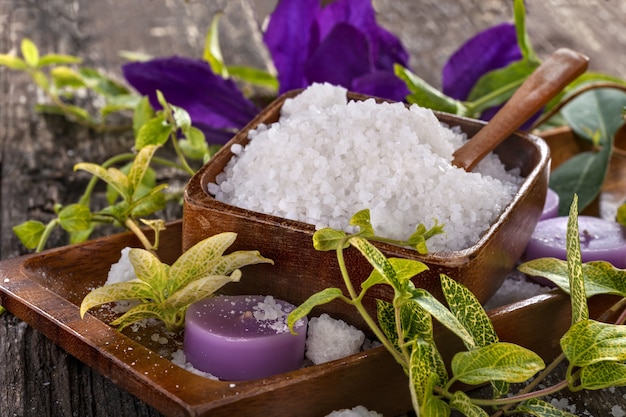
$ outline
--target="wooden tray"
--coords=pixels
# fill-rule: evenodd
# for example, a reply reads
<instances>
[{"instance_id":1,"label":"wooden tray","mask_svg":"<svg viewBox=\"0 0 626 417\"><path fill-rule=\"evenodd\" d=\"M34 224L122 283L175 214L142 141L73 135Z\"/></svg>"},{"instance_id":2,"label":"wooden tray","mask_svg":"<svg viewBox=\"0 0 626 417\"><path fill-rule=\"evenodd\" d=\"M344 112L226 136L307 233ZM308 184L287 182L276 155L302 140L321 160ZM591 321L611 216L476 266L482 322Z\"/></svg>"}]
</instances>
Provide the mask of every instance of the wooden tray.
<instances>
[{"instance_id":1,"label":"wooden tray","mask_svg":"<svg viewBox=\"0 0 626 417\"><path fill-rule=\"evenodd\" d=\"M103 284L111 264L118 260L121 248L138 245L137 240L129 232L108 237L0 262L0 300L7 309L45 335L68 352L167 416L323 416L334 410L361 405L389 416L402 414L411 408L406 376L383 347L375 348L340 360L263 379L233 383L210 380L191 373L173 364L169 359L171 353L179 347L175 339L164 345L157 343L149 336L163 329L146 329L136 333L131 330L122 334L91 313L81 320L78 306L86 293L92 288ZM535 351L548 361L559 352L558 340L570 324L569 298L555 291L491 311L490 315L502 340L518 343ZM181 222L169 224L162 237L161 259L169 263L180 255L182 235ZM437 336L444 353L448 358L462 346L450 333L439 330ZM591 315L597 318L611 304L607 297L597 297L591 300ZM247 289L244 267L244 278L237 288L244 293ZM267 293L273 292L272 280L267 280Z\"/></svg>"}]
</instances>

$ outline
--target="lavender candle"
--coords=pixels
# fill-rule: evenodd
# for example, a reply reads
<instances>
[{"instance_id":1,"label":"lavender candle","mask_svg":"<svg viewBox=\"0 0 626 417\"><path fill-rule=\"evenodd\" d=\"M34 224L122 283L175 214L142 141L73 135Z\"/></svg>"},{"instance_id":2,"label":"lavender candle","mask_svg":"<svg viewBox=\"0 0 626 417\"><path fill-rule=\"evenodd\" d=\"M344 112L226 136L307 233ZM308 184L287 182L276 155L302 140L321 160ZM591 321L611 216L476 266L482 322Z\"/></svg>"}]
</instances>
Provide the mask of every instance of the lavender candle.
<instances>
[{"instance_id":1,"label":"lavender candle","mask_svg":"<svg viewBox=\"0 0 626 417\"><path fill-rule=\"evenodd\" d=\"M209 373L221 379L235 381L261 378L297 369L302 365L306 340L307 320L303 319L297 322L293 329L299 334L292 335L287 325L287 315L296 307L284 301L276 300L270 296L220 296L203 300L191 305L186 313L184 343L184 352L188 361L196 368Z\"/></svg>"},{"instance_id":2,"label":"lavender candle","mask_svg":"<svg viewBox=\"0 0 626 417\"><path fill-rule=\"evenodd\" d=\"M559 202L560 200L558 194L552 189L548 188L546 199L542 213L539 220L544 220L550 218L556 217L558 213Z\"/></svg>"},{"instance_id":3,"label":"lavender candle","mask_svg":"<svg viewBox=\"0 0 626 417\"><path fill-rule=\"evenodd\" d=\"M621 269L626 268L626 229L618 223L591 216L579 216L578 220L579 228L582 262L601 260L609 262L614 266ZM539 221L533 233L526 249L524 259L529 260L546 257L551 257L566 260L566 234L568 217L563 216Z\"/></svg>"}]
</instances>

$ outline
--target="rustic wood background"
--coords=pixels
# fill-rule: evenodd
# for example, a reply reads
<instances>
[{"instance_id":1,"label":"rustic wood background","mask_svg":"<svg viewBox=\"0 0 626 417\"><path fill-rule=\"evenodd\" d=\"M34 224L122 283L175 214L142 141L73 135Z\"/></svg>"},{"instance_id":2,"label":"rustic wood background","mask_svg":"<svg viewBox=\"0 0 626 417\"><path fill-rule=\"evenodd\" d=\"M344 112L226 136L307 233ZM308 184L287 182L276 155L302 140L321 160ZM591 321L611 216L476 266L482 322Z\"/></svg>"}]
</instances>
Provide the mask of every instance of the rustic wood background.
<instances>
[{"instance_id":1,"label":"rustic wood background","mask_svg":"<svg viewBox=\"0 0 626 417\"><path fill-rule=\"evenodd\" d=\"M57 52L82 56L91 65L120 78L121 50L139 51L155 56L173 55L201 56L205 31L214 12L224 10L221 34L228 63L262 66L268 61L259 36L259 25L273 6L274 0L215 0L210 2L195 0L0 0L0 52L17 51L22 38L30 37L43 53ZM129 149L132 142L130 135L97 133L55 117L38 114L32 109L42 98L26 75L0 68L0 257L4 259L27 253L12 233L11 228L28 219L50 220L54 203L73 203L85 185L86 177L72 171L72 166L79 161L101 162L106 157ZM9 313L0 317L0 416L159 416L158 412L135 398L66 353L29 326ZM435 85L439 86L440 70L449 54L472 34L495 23L512 19L512 0L373 0L381 23L399 35L410 51L413 70ZM544 57L557 47L565 46L580 50L591 57L591 68L626 78L626 33L623 28L626 2L619 0L528 0L527 5L529 34L539 54ZM574 414L601 416L611 415L613 407L624 403L626 390L618 389L573 395L564 394L565 401L575 405ZM180 216L179 208L171 208L167 214L171 219ZM63 235L53 235L52 244L65 244Z\"/></svg>"}]
</instances>

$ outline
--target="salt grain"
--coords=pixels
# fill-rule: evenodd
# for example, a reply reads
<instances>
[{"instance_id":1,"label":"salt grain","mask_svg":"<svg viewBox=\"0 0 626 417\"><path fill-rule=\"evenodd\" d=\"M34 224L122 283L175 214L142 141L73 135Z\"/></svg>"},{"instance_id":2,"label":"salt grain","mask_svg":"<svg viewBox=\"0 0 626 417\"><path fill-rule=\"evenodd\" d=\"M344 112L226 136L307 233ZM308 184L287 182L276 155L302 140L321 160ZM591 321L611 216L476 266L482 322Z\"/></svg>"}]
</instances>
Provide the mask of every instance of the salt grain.
<instances>
[{"instance_id":1,"label":"salt grain","mask_svg":"<svg viewBox=\"0 0 626 417\"><path fill-rule=\"evenodd\" d=\"M269 126L261 125L249 132L250 143L242 149L239 145L231 149L234 155L208 190L217 200L243 208L315 225L318 229L328 227L350 231L349 218L360 209L370 209L372 223L379 234L394 239L406 239L419 223L432 224L434 217L445 226L446 234L436 236L428 242L432 251L459 250L473 245L513 197L521 182L518 172L507 172L496 155L489 155L471 172L451 166L452 154L467 138L458 128L447 128L441 124L432 111L413 105L408 108L402 103L377 103L373 100L347 102L346 89L325 84L315 84L294 98L284 101L279 121Z\"/></svg>"}]
</instances>

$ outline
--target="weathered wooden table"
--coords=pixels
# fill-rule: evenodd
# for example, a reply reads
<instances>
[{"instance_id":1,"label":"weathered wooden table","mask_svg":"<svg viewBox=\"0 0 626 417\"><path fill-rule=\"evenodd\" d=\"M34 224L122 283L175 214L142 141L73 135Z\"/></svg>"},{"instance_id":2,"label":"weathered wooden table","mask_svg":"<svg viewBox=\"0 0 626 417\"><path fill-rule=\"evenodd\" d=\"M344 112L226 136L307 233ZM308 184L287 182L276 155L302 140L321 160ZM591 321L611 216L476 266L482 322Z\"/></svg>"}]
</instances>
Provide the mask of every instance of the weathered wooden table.
<instances>
[{"instance_id":1,"label":"weathered wooden table","mask_svg":"<svg viewBox=\"0 0 626 417\"><path fill-rule=\"evenodd\" d=\"M120 78L121 50L139 51L155 56L173 55L200 56L205 33L214 11L225 10L221 31L228 63L263 66L266 62L258 30L259 23L272 8L273 0L212 1L156 0L0 0L0 52L17 51L22 38L30 37L43 53L57 52L81 56L91 65ZM86 181L85 177L72 171L73 164L82 161L101 162L106 157L128 149L132 142L128 134L97 133L55 117L38 114L32 109L41 97L26 75L0 68L0 193L0 257L4 259L27 253L12 233L11 228L28 219L49 220L55 203L75 202ZM0 317L0 416L159 416L159 412L137 399L68 354L25 323L8 313ZM448 55L467 37L479 30L512 17L510 0L374 0L382 24L399 34L410 51L412 69L434 85L439 85L440 70ZM591 57L591 68L626 78L626 33L623 28L626 4L620 1L591 1L527 1L529 31L536 49L544 57L557 47L564 46L580 50ZM626 390L617 389L579 394L564 394L564 401L575 405L574 414L600 416L621 415ZM52 244L65 244L63 235L53 235ZM180 216L180 211L174 207L167 214L172 218Z\"/></svg>"}]
</instances>

